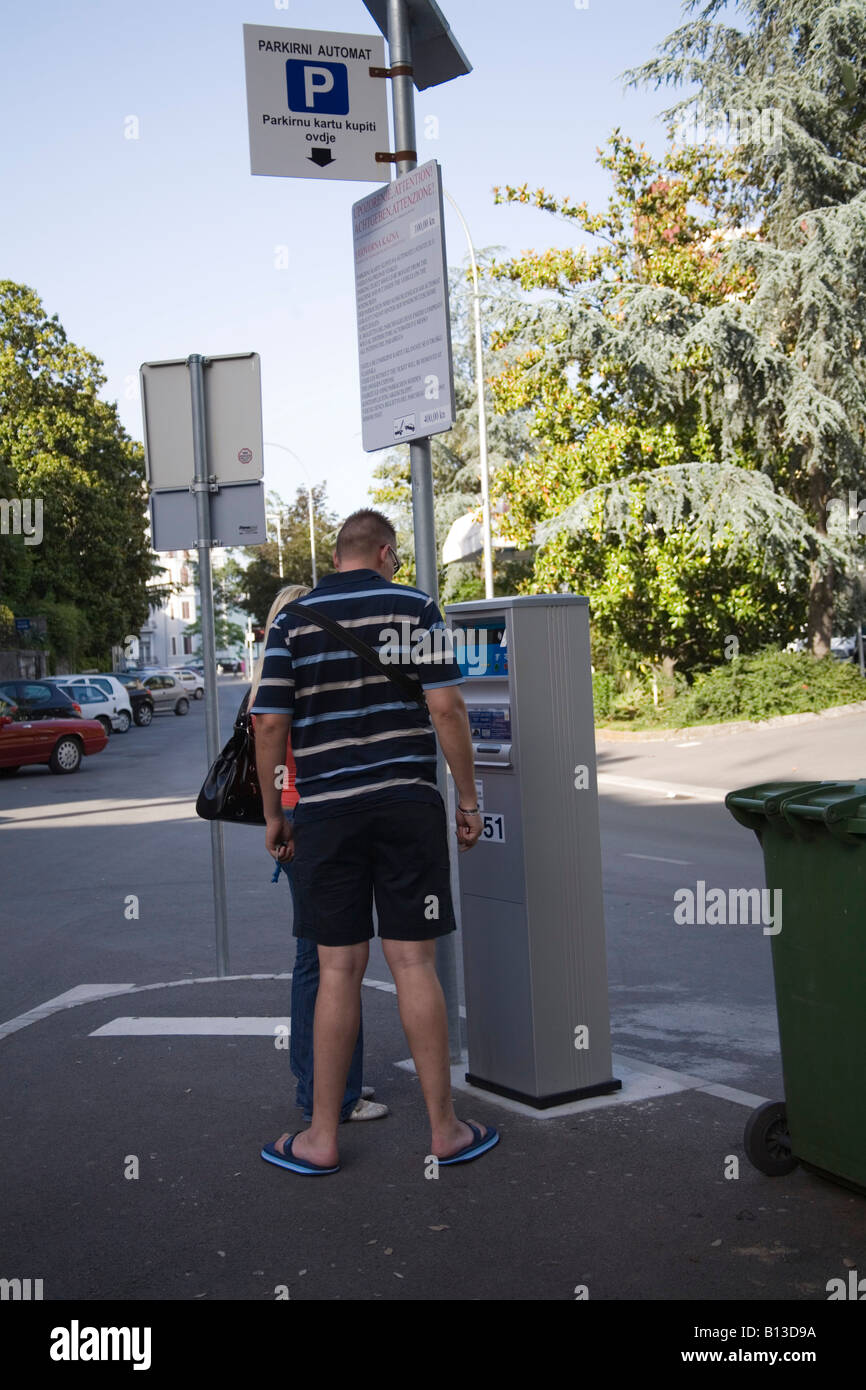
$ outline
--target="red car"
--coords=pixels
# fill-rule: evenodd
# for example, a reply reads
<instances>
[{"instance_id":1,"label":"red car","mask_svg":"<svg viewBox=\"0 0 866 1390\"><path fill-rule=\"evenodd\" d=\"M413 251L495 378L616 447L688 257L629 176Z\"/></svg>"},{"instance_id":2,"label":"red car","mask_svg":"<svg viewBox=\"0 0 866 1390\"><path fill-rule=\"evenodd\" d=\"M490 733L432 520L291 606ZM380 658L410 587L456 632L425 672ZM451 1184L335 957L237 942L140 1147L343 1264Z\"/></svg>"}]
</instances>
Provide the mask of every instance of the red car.
<instances>
[{"instance_id":1,"label":"red car","mask_svg":"<svg viewBox=\"0 0 866 1390\"><path fill-rule=\"evenodd\" d=\"M78 770L83 756L101 752L109 741L103 725L96 719L65 718L29 719L22 717L19 707L12 701L0 696L0 775L9 776L17 772L22 765L47 764L53 773L71 773Z\"/></svg>"}]
</instances>

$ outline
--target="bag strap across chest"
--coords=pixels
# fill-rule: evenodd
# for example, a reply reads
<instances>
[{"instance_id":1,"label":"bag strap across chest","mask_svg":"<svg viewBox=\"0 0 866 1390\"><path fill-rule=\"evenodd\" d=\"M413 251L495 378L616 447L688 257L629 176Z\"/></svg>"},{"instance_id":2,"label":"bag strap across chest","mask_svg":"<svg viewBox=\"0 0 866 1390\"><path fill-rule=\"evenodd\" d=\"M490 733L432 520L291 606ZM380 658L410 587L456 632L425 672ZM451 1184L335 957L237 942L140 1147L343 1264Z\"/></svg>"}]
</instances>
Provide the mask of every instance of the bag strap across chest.
<instances>
[{"instance_id":1,"label":"bag strap across chest","mask_svg":"<svg viewBox=\"0 0 866 1390\"><path fill-rule=\"evenodd\" d=\"M374 648L365 642L341 624L306 604L290 603L282 610L314 623L342 642L372 667L389 679L405 697L426 711L427 704L419 681L413 680L402 671L384 663Z\"/></svg>"}]
</instances>

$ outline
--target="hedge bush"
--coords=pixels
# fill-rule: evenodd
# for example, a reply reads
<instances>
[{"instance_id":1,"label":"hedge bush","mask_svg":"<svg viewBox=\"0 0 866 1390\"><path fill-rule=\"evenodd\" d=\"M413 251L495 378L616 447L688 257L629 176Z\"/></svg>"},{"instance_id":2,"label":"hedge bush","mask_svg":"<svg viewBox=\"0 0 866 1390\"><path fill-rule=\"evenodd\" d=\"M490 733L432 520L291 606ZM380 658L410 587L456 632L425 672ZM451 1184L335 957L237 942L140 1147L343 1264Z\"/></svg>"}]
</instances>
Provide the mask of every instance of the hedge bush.
<instances>
[{"instance_id":1,"label":"hedge bush","mask_svg":"<svg viewBox=\"0 0 866 1390\"><path fill-rule=\"evenodd\" d=\"M741 655L711 670L696 675L690 688L680 694L664 709L665 722L673 727L702 723L716 723L740 720L764 720L782 715L818 711L837 705L866 700L866 685L856 665L829 657L818 659L807 653L795 653L768 647L753 655Z\"/></svg>"}]
</instances>

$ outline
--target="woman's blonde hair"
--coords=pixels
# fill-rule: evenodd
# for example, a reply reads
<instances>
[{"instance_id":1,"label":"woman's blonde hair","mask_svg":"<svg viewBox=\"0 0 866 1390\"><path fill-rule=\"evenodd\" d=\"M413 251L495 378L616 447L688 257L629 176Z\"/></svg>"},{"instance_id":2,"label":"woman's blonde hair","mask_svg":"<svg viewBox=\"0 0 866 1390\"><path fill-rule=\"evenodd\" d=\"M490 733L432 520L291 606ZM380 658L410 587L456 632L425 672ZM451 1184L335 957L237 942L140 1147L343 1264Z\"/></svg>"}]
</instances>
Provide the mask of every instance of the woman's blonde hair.
<instances>
[{"instance_id":1,"label":"woman's blonde hair","mask_svg":"<svg viewBox=\"0 0 866 1390\"><path fill-rule=\"evenodd\" d=\"M265 646L269 631L283 607L290 602L294 602L310 593L310 586L300 585L290 585L283 588L277 593L269 611L265 626ZM264 660L264 648L255 666L247 708L251 709L255 700L261 679Z\"/></svg>"}]
</instances>

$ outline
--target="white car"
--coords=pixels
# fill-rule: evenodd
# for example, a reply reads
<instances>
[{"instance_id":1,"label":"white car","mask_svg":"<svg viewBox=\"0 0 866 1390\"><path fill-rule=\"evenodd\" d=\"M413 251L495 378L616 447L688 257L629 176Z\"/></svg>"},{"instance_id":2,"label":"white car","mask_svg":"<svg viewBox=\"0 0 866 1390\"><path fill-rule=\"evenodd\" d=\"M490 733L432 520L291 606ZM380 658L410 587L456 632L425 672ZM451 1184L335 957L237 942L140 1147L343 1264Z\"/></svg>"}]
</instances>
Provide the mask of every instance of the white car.
<instances>
[{"instance_id":1,"label":"white car","mask_svg":"<svg viewBox=\"0 0 866 1390\"><path fill-rule=\"evenodd\" d=\"M204 684L202 676L190 668L176 668L171 671L174 676L195 699L202 699L204 695Z\"/></svg>"},{"instance_id":2,"label":"white car","mask_svg":"<svg viewBox=\"0 0 866 1390\"><path fill-rule=\"evenodd\" d=\"M83 717L99 719L109 734L113 731L127 733L132 723L132 707L124 685L114 677L107 675L65 675L56 678L57 684L81 706Z\"/></svg>"}]
</instances>

